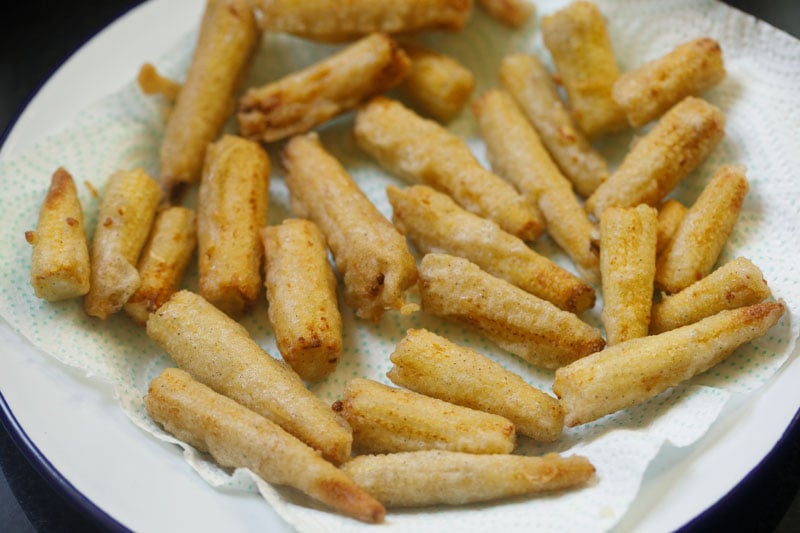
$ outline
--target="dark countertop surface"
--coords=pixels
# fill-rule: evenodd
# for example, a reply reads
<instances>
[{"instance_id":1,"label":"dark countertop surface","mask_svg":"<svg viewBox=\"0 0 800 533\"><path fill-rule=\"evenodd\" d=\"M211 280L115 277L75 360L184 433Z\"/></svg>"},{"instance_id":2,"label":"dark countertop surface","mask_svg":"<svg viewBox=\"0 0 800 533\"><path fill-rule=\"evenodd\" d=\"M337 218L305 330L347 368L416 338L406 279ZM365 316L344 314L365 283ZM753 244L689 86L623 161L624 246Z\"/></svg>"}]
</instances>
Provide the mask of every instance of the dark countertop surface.
<instances>
[{"instance_id":1,"label":"dark countertop surface","mask_svg":"<svg viewBox=\"0 0 800 533\"><path fill-rule=\"evenodd\" d=\"M46 79L70 55L102 28L140 2L135 0L79 0L75 2L19 2L3 16L0 25L0 132L12 125L18 113ZM686 527L686 531L770 531L791 532L800 531L800 422L795 421L776 448L746 479L717 504ZM89 532L104 529L97 521L57 490L33 468L4 427L0 432L0 530L16 532ZM800 38L800 2L796 0L734 0L726 2L796 36Z\"/></svg>"}]
</instances>

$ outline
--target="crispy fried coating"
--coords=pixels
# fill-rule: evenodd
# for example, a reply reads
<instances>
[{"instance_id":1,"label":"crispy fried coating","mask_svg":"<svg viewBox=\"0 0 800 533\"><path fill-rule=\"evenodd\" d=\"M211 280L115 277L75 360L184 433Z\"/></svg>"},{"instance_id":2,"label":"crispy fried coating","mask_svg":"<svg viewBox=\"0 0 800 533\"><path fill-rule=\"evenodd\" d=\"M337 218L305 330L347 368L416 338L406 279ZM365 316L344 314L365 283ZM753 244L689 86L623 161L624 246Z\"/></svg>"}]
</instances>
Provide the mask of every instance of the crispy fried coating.
<instances>
[{"instance_id":1,"label":"crispy fried coating","mask_svg":"<svg viewBox=\"0 0 800 533\"><path fill-rule=\"evenodd\" d=\"M499 454L481 455L435 450L379 455L360 456L343 465L342 469L362 487L388 507L410 507L443 504L456 505L563 490L578 487L594 477L595 469L588 459L580 456L563 457L553 453L538 457Z\"/></svg>"},{"instance_id":2,"label":"crispy fried coating","mask_svg":"<svg viewBox=\"0 0 800 533\"><path fill-rule=\"evenodd\" d=\"M657 211L649 206L641 204L632 208L610 208L605 211L600 222L601 243L600 248L600 264L603 305L601 316L605 329L607 346L611 346L629 339L646 336L649 330L654 285L657 233Z\"/></svg>"},{"instance_id":3,"label":"crispy fried coating","mask_svg":"<svg viewBox=\"0 0 800 533\"><path fill-rule=\"evenodd\" d=\"M238 102L237 117L240 133L249 139L270 142L305 132L344 112L352 109L370 97L383 92L399 84L411 71L411 61L395 41L385 34L373 34L360 40L326 59L260 87L250 88Z\"/></svg>"},{"instance_id":4,"label":"crispy fried coating","mask_svg":"<svg viewBox=\"0 0 800 533\"><path fill-rule=\"evenodd\" d=\"M657 246L656 250L658 255L665 249L671 240L680 224L688 211L687 207L677 200L669 198L661 203L658 209Z\"/></svg>"},{"instance_id":5,"label":"crispy fried coating","mask_svg":"<svg viewBox=\"0 0 800 533\"><path fill-rule=\"evenodd\" d=\"M732 310L725 310L692 324L659 334L630 340L611 347L556 370L553 390L560 399L566 413L565 422L568 427L590 422L610 413L638 404L709 369L723 360L739 346L762 335L778 321L786 308L782 302L766 302Z\"/></svg>"},{"instance_id":6,"label":"crispy fried coating","mask_svg":"<svg viewBox=\"0 0 800 533\"><path fill-rule=\"evenodd\" d=\"M325 458L335 463L340 463L349 459L352 443L351 432L329 407L306 388L298 375L287 366L265 352L250 336L245 328L198 295L188 291L179 291L148 318L147 334L163 348L182 369L190 373L194 378L274 422L313 448L320 451Z\"/></svg>"},{"instance_id":7,"label":"crispy fried coating","mask_svg":"<svg viewBox=\"0 0 800 533\"><path fill-rule=\"evenodd\" d=\"M179 196L185 184L196 182L200 179L206 146L216 138L234 107L234 95L261 38L248 0L207 0L196 47L187 75L167 122L161 147L159 180L166 195L174 197Z\"/></svg>"},{"instance_id":8,"label":"crispy fried coating","mask_svg":"<svg viewBox=\"0 0 800 533\"><path fill-rule=\"evenodd\" d=\"M205 299L235 318L250 310L261 293L261 275L263 247L258 231L266 225L269 193L270 160L267 154L257 143L232 135L226 135L208 147L198 197L198 221L199 292Z\"/></svg>"},{"instance_id":9,"label":"crispy fried coating","mask_svg":"<svg viewBox=\"0 0 800 533\"><path fill-rule=\"evenodd\" d=\"M58 301L85 295L90 289L90 264L87 240L83 223L83 212L73 178L69 172L63 168L58 168L51 177L51 182L44 201L40 207L36 231L27 231L24 236L32 246L30 282L37 297L50 301Z\"/></svg>"},{"instance_id":10,"label":"crispy fried coating","mask_svg":"<svg viewBox=\"0 0 800 533\"><path fill-rule=\"evenodd\" d=\"M499 77L503 86L511 95L533 125L541 140L552 158L580 195L588 197L610 174L607 162L591 145L580 129L576 127L572 119L563 104L549 73L536 56L529 54L513 54L504 58L499 69Z\"/></svg>"},{"instance_id":11,"label":"crispy fried coating","mask_svg":"<svg viewBox=\"0 0 800 533\"><path fill-rule=\"evenodd\" d=\"M608 180L601 184L585 204L585 208L599 219L606 208L611 206L630 207L643 203L655 205L695 168L702 162L724 136L725 116L719 108L699 98L687 97L664 115L653 128L638 141Z\"/></svg>"},{"instance_id":12,"label":"crispy fried coating","mask_svg":"<svg viewBox=\"0 0 800 533\"><path fill-rule=\"evenodd\" d=\"M393 210L393 221L396 227L413 242L417 249L423 253L439 252L467 258L488 272L505 280L567 311L579 313L594 306L595 293L593 288L576 276L535 251L520 239L502 230L496 223L473 214L461 208L448 196L424 185L416 185L401 190L392 186L387 187L387 195Z\"/></svg>"},{"instance_id":13,"label":"crispy fried coating","mask_svg":"<svg viewBox=\"0 0 800 533\"><path fill-rule=\"evenodd\" d=\"M535 365L546 368L557 368L602 349L604 344L600 331L581 321L577 316L487 273L468 260L443 254L430 253L424 256L420 265L420 289L422 309L430 314L457 321L473 327L503 348Z\"/></svg>"},{"instance_id":14,"label":"crispy fried coating","mask_svg":"<svg viewBox=\"0 0 800 533\"><path fill-rule=\"evenodd\" d=\"M125 303L124 310L137 324L144 325L150 313L157 309L176 291L187 268L196 246L196 215L193 210L178 206L171 206L163 209L157 214L147 243L140 257L138 267L141 283L138 289Z\"/></svg>"},{"instance_id":15,"label":"crispy fried coating","mask_svg":"<svg viewBox=\"0 0 800 533\"><path fill-rule=\"evenodd\" d=\"M129 171L118 171L109 177L99 206L98 221L92 242L90 262L91 268L90 288L84 299L84 308L88 315L103 319L120 310L132 294L140 287L141 279L135 265L149 234L160 196L159 184L140 168Z\"/></svg>"},{"instance_id":16,"label":"crispy fried coating","mask_svg":"<svg viewBox=\"0 0 800 533\"><path fill-rule=\"evenodd\" d=\"M260 12L259 23L262 30L272 32L284 32L316 41L329 42L349 41L374 32L403 33L430 30L459 31L464 27L472 12L472 0L395 0L388 2L381 0L302 0L257 0L252 2Z\"/></svg>"},{"instance_id":17,"label":"crispy fried coating","mask_svg":"<svg viewBox=\"0 0 800 533\"><path fill-rule=\"evenodd\" d=\"M182 86L173 80L163 76L159 73L153 64L146 62L140 68L137 78L137 83L144 94L152 95L159 94L172 103L176 100Z\"/></svg>"},{"instance_id":18,"label":"crispy fried coating","mask_svg":"<svg viewBox=\"0 0 800 533\"><path fill-rule=\"evenodd\" d=\"M523 25L532 18L535 12L535 5L529 0L478 0L478 4L492 16L511 28L517 28Z\"/></svg>"},{"instance_id":19,"label":"crispy fried coating","mask_svg":"<svg viewBox=\"0 0 800 533\"><path fill-rule=\"evenodd\" d=\"M389 171L411 181L421 182L449 195L466 210L494 221L506 231L526 241L534 240L543 231L544 225L537 207L517 192L511 184L481 166L463 139L449 132L435 121L424 119L397 101L382 97L375 97L357 112L355 130L356 143Z\"/></svg>"},{"instance_id":20,"label":"crispy fried coating","mask_svg":"<svg viewBox=\"0 0 800 533\"><path fill-rule=\"evenodd\" d=\"M627 128L627 122L624 114L612 97L612 88L620 75L603 15L593 2L577 1L550 15L543 17L541 21L543 40L551 55L568 98L573 117L585 134L590 138Z\"/></svg>"},{"instance_id":21,"label":"crispy fried coating","mask_svg":"<svg viewBox=\"0 0 800 533\"><path fill-rule=\"evenodd\" d=\"M711 271L727 241L737 220L749 187L745 174L745 168L740 165L726 165L719 168L685 216L669 244L659 257L656 267L656 285L671 293L678 292L704 277Z\"/></svg>"},{"instance_id":22,"label":"crispy fried coating","mask_svg":"<svg viewBox=\"0 0 800 533\"><path fill-rule=\"evenodd\" d=\"M347 382L342 399L334 404L333 409L341 414L353 429L353 448L360 453L385 453L433 449L437 449L482 454L509 453L515 448L516 436L513 423L501 416L460 406L411 391L394 388L369 379L353 378Z\"/></svg>"},{"instance_id":23,"label":"crispy fried coating","mask_svg":"<svg viewBox=\"0 0 800 533\"><path fill-rule=\"evenodd\" d=\"M424 329L409 329L404 337L397 345L390 358L394 365L386 375L396 384L426 395L459 405L503 416L513 423L517 433L542 442L552 442L560 437L563 427L563 412L557 399L531 386L518 375L505 369L501 365L472 349L458 345L445 338Z\"/></svg>"},{"instance_id":24,"label":"crispy fried coating","mask_svg":"<svg viewBox=\"0 0 800 533\"><path fill-rule=\"evenodd\" d=\"M666 55L622 74L614 83L612 94L615 101L623 110L631 126L637 127L642 126L659 117L671 107L687 96L698 96L723 80L726 74L720 45L713 38L703 37L682 44Z\"/></svg>"},{"instance_id":25,"label":"crispy fried coating","mask_svg":"<svg viewBox=\"0 0 800 533\"><path fill-rule=\"evenodd\" d=\"M337 303L335 274L328 260L328 248L323 234L313 222L301 219L286 219L279 225L262 229L261 234L265 251L265 283L267 295L269 320L276 337L276 344L285 361L306 381L318 381L335 369L342 349L342 322Z\"/></svg>"},{"instance_id":26,"label":"crispy fried coating","mask_svg":"<svg viewBox=\"0 0 800 533\"><path fill-rule=\"evenodd\" d=\"M291 486L349 516L371 523L382 522L385 512L383 506L340 470L320 457L317 452L269 420L193 379L188 373L171 367L165 370L151 382L144 400L148 414L168 432L201 451L208 452L223 467L248 468L269 483Z\"/></svg>"},{"instance_id":27,"label":"crispy fried coating","mask_svg":"<svg viewBox=\"0 0 800 533\"><path fill-rule=\"evenodd\" d=\"M325 235L345 287L345 299L361 318L378 322L387 308L405 313L413 312L417 307L406 302L406 291L417 282L416 263L407 246L405 239L365 196L339 162L324 149L315 133L292 137L284 148L283 161L287 171L285 180L291 195L291 209L295 215L314 221Z\"/></svg>"}]
</instances>

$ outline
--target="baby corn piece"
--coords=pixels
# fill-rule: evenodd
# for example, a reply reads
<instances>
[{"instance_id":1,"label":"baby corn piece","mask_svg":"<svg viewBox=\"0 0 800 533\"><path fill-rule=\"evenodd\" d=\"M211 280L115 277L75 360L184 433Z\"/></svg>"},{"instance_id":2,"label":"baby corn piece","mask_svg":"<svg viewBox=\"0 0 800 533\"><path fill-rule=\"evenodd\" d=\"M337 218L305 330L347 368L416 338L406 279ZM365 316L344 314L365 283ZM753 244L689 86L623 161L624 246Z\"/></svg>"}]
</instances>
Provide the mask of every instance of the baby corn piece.
<instances>
[{"instance_id":1,"label":"baby corn piece","mask_svg":"<svg viewBox=\"0 0 800 533\"><path fill-rule=\"evenodd\" d=\"M578 201L568 180L563 176L546 151L533 127L526 119L509 94L500 90L489 90L473 103L473 107L492 167L497 173L512 182L538 206L545 219L548 233L567 254L585 279L595 283L599 277L598 267L597 230Z\"/></svg>"},{"instance_id":2,"label":"baby corn piece","mask_svg":"<svg viewBox=\"0 0 800 533\"><path fill-rule=\"evenodd\" d=\"M149 63L144 63L140 68L137 78L137 83L144 94L152 95L157 94L161 95L171 102L175 101L181 89L181 84L163 76L159 73L153 64Z\"/></svg>"},{"instance_id":3,"label":"baby corn piece","mask_svg":"<svg viewBox=\"0 0 800 533\"><path fill-rule=\"evenodd\" d=\"M185 185L200 180L206 146L216 138L234 107L234 93L244 75L250 59L260 40L260 35L248 0L207 0L197 43L187 75L167 122L160 154L160 170L159 177L162 188L168 196L178 197Z\"/></svg>"},{"instance_id":4,"label":"baby corn piece","mask_svg":"<svg viewBox=\"0 0 800 533\"><path fill-rule=\"evenodd\" d=\"M422 394L474 409L503 416L513 423L517 433L542 442L552 442L560 437L563 427L563 412L557 399L529 385L518 375L505 369L499 364L469 348L458 345L425 329L409 329L390 357L394 365L387 374L392 382Z\"/></svg>"},{"instance_id":5,"label":"baby corn piece","mask_svg":"<svg viewBox=\"0 0 800 533\"><path fill-rule=\"evenodd\" d=\"M168 432L201 451L208 452L222 467L237 468L248 468L269 483L291 486L349 516L368 522L382 522L385 512L383 506L340 470L320 457L317 452L271 421L196 381L186 372L173 368L165 370L151 382L144 400L148 414Z\"/></svg>"},{"instance_id":6,"label":"baby corn piece","mask_svg":"<svg viewBox=\"0 0 800 533\"><path fill-rule=\"evenodd\" d=\"M459 31L464 27L472 11L472 0L395 0L388 2L381 0L349 0L345 2L337 0L258 0L253 3L260 12L259 24L262 30L270 32L282 32L317 41L328 42L339 42L348 41L374 32L401 33L429 30Z\"/></svg>"},{"instance_id":7,"label":"baby corn piece","mask_svg":"<svg viewBox=\"0 0 800 533\"><path fill-rule=\"evenodd\" d=\"M431 253L424 256L420 266L420 289L422 309L430 314L457 321L475 328L503 348L537 366L554 369L602 349L604 344L600 331L581 321L577 316L485 272L468 260L447 255Z\"/></svg>"},{"instance_id":8,"label":"baby corn piece","mask_svg":"<svg viewBox=\"0 0 800 533\"><path fill-rule=\"evenodd\" d=\"M30 282L37 297L50 301L58 301L85 295L90 289L90 266L87 240L83 224L83 213L73 178L64 168L58 168L51 177L51 183L44 201L40 208L36 231L25 232L26 239L32 246Z\"/></svg>"},{"instance_id":9,"label":"baby corn piece","mask_svg":"<svg viewBox=\"0 0 800 533\"><path fill-rule=\"evenodd\" d=\"M761 336L778 321L786 308L782 302L766 302L732 310L725 310L692 324L659 334L630 340L611 347L556 370L553 390L560 399L565 412L565 424L570 427L590 422L606 415L642 402L707 370L723 360L739 346Z\"/></svg>"},{"instance_id":10,"label":"baby corn piece","mask_svg":"<svg viewBox=\"0 0 800 533\"><path fill-rule=\"evenodd\" d=\"M386 309L394 309L407 314L417 309L406 301L406 291L416 283L417 277L416 263L407 246L405 239L365 196L339 162L323 148L316 133L292 137L284 148L283 161L286 171L286 181L291 197L291 209L295 215L313 220L324 234L330 247L339 273L343 278L346 302L356 310L357 316L378 322Z\"/></svg>"},{"instance_id":11,"label":"baby corn piece","mask_svg":"<svg viewBox=\"0 0 800 533\"><path fill-rule=\"evenodd\" d=\"M144 325L150 313L159 308L177 289L193 254L196 244L196 215L193 210L177 206L163 208L157 215L149 239L141 255L138 266L141 283L138 289L125 303L124 310L137 324Z\"/></svg>"},{"instance_id":12,"label":"baby corn piece","mask_svg":"<svg viewBox=\"0 0 800 533\"><path fill-rule=\"evenodd\" d=\"M655 205L695 168L701 163L724 136L725 117L718 108L699 98L687 97L665 114L653 128L637 142L608 180L601 184L584 205L599 220L606 207L632 207L642 203Z\"/></svg>"},{"instance_id":13,"label":"baby corn piece","mask_svg":"<svg viewBox=\"0 0 800 533\"><path fill-rule=\"evenodd\" d=\"M624 73L617 79L613 87L612 94L615 101L623 110L631 126L637 127L642 126L661 115L685 97L699 95L722 81L726 75L720 44L713 39L705 37L684 43L659 59L646 63L635 69Z\"/></svg>"},{"instance_id":14,"label":"baby corn piece","mask_svg":"<svg viewBox=\"0 0 800 533\"><path fill-rule=\"evenodd\" d=\"M566 91L574 119L586 135L590 138L626 128L628 123L621 109L612 98L612 89L619 76L619 71L603 16L594 2L577 1L551 15L543 17L541 23L544 43L550 52L562 83Z\"/></svg>"},{"instance_id":15,"label":"baby corn piece","mask_svg":"<svg viewBox=\"0 0 800 533\"><path fill-rule=\"evenodd\" d=\"M496 223L473 214L461 208L448 196L423 185L416 185L401 190L392 186L387 187L387 195L393 210L394 225L413 242L417 249L423 253L439 252L467 258L488 272L509 282L567 311L578 313L595 306L595 290L579 278L533 250L518 238L500 229Z\"/></svg>"},{"instance_id":16,"label":"baby corn piece","mask_svg":"<svg viewBox=\"0 0 800 533\"><path fill-rule=\"evenodd\" d=\"M209 145L198 195L198 220L199 292L206 299L234 318L250 310L261 292L261 269L264 248L258 231L266 225L269 193L270 160L265 151L256 143L231 135L225 135L216 143Z\"/></svg>"},{"instance_id":17,"label":"baby corn piece","mask_svg":"<svg viewBox=\"0 0 800 533\"><path fill-rule=\"evenodd\" d=\"M499 71L499 77L503 86L512 96L534 127L544 145L552 158L580 195L588 197L610 174L607 162L591 145L580 129L576 127L561 100L549 73L535 55L526 54L514 54L503 59Z\"/></svg>"},{"instance_id":18,"label":"baby corn piece","mask_svg":"<svg viewBox=\"0 0 800 533\"><path fill-rule=\"evenodd\" d=\"M657 255L661 253L669 243L680 225L688 210L688 208L678 201L673 199L667 199L658 207L657 230Z\"/></svg>"},{"instance_id":19,"label":"baby corn piece","mask_svg":"<svg viewBox=\"0 0 800 533\"><path fill-rule=\"evenodd\" d=\"M478 3L492 16L508 26L515 28L519 27L526 23L533 15L535 11L535 5L529 0L478 0Z\"/></svg>"},{"instance_id":20,"label":"baby corn piece","mask_svg":"<svg viewBox=\"0 0 800 533\"><path fill-rule=\"evenodd\" d=\"M492 455L479 455L437 450L428 450L382 455L358 456L341 467L350 476L362 487L388 507L411 507L443 504L458 505L575 488L585 483L593 477L595 469L588 459L580 456L563 457L553 453L538 457L496 454Z\"/></svg>"},{"instance_id":21,"label":"baby corn piece","mask_svg":"<svg viewBox=\"0 0 800 533\"><path fill-rule=\"evenodd\" d=\"M349 458L352 444L351 432L329 407L309 391L294 371L265 352L250 336L245 328L198 295L187 291L179 291L148 318L147 334L163 348L182 369L190 373L194 378L274 422L313 448L320 451L325 458L335 463L341 463Z\"/></svg>"},{"instance_id":22,"label":"baby corn piece","mask_svg":"<svg viewBox=\"0 0 800 533\"><path fill-rule=\"evenodd\" d=\"M361 453L378 453L434 449L440 449L480 454L511 453L516 443L515 426L504 417L460 406L410 391L389 387L372 380L355 378L348 381L341 400L333 404L333 409L341 414L353 429L353 447Z\"/></svg>"},{"instance_id":23,"label":"baby corn piece","mask_svg":"<svg viewBox=\"0 0 800 533\"><path fill-rule=\"evenodd\" d=\"M261 234L265 251L265 283L267 295L269 319L276 337L276 344L285 361L306 381L318 381L335 369L342 349L342 321L337 305L336 278L328 259L328 248L323 234L313 222L299 219L286 219L282 224L261 229Z\"/></svg>"},{"instance_id":24,"label":"baby corn piece","mask_svg":"<svg viewBox=\"0 0 800 533\"><path fill-rule=\"evenodd\" d=\"M696 322L721 311L755 304L769 297L771 292L759 268L746 258L740 257L724 265L707 276L674 295L663 295L661 301L653 305L650 332L656 334Z\"/></svg>"},{"instance_id":25,"label":"baby corn piece","mask_svg":"<svg viewBox=\"0 0 800 533\"><path fill-rule=\"evenodd\" d=\"M678 292L704 277L711 271L728 239L738 218L740 211L749 188L744 167L740 165L725 165L718 170L688 212L678 228L669 244L658 259L655 279L658 286L671 293Z\"/></svg>"},{"instance_id":26,"label":"baby corn piece","mask_svg":"<svg viewBox=\"0 0 800 533\"><path fill-rule=\"evenodd\" d=\"M473 90L475 83L474 76L470 70L450 56L417 46L403 45L411 61L411 68L409 74L399 87L403 94L416 108L442 122L448 122L459 114Z\"/></svg>"},{"instance_id":27,"label":"baby corn piece","mask_svg":"<svg viewBox=\"0 0 800 533\"><path fill-rule=\"evenodd\" d=\"M250 88L238 102L237 119L241 135L251 139L266 142L274 141L305 132L337 115L354 108L364 100L398 85L409 73L411 66L409 58L393 39L384 34L374 34L364 38L335 54L306 68L260 87Z\"/></svg>"},{"instance_id":28,"label":"baby corn piece","mask_svg":"<svg viewBox=\"0 0 800 533\"><path fill-rule=\"evenodd\" d=\"M140 287L141 279L135 265L150 232L160 195L159 184L140 168L130 171L118 171L109 177L99 207L98 220L91 246L91 269L90 288L84 299L84 308L88 315L103 319L120 310L129 298Z\"/></svg>"},{"instance_id":29,"label":"baby corn piece","mask_svg":"<svg viewBox=\"0 0 800 533\"><path fill-rule=\"evenodd\" d=\"M357 112L354 131L357 143L386 169L406 179L424 183L449 195L466 210L494 221L504 230L526 241L534 240L545 229L541 216L534 205L516 191L513 186L480 165L463 139L448 131L435 121L424 119L398 102L384 97L375 97Z\"/></svg>"},{"instance_id":30,"label":"baby corn piece","mask_svg":"<svg viewBox=\"0 0 800 533\"><path fill-rule=\"evenodd\" d=\"M611 346L632 338L642 337L648 334L653 297L657 238L657 214L654 208L641 204L634 208L610 208L605 211L600 222L600 265L603 305L601 316L605 329L607 345Z\"/></svg>"}]
</instances>

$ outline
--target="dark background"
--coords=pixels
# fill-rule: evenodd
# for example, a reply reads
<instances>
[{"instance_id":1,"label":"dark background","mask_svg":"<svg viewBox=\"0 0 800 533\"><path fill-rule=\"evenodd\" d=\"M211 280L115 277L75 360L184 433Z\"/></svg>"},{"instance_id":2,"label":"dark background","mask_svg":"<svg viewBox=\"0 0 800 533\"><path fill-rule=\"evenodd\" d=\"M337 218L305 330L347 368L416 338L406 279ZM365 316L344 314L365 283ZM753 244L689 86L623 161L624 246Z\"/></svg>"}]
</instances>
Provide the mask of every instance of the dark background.
<instances>
[{"instance_id":1,"label":"dark background","mask_svg":"<svg viewBox=\"0 0 800 533\"><path fill-rule=\"evenodd\" d=\"M63 61L103 27L141 2L128 0L79 0L73 2L35 1L15 2L13 9L6 7L0 18L0 132L10 127L25 104ZM710 510L687 526L688 531L724 530L798 532L800 527L800 423L796 419L776 448L747 479ZM4 428L0 430L0 530L16 532L88 532L100 530L101 526L78 505L67 499L33 468ZM728 3L800 38L800 0L779 0L763 1L732 0Z\"/></svg>"}]
</instances>

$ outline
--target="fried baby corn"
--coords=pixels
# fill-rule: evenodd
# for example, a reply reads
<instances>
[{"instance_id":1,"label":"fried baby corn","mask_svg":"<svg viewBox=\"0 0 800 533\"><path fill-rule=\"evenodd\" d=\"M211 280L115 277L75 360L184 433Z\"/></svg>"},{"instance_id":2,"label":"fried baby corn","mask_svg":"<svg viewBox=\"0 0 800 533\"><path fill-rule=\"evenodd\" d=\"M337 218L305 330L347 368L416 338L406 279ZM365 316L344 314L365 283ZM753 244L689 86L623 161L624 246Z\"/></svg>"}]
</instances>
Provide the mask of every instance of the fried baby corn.
<instances>
[{"instance_id":1,"label":"fried baby corn","mask_svg":"<svg viewBox=\"0 0 800 533\"><path fill-rule=\"evenodd\" d=\"M606 208L611 206L632 207L642 203L654 206L697 166L701 163L724 136L725 116L717 107L699 98L687 97L664 115L653 128L636 143L610 178L601 185L586 202L585 208L599 219Z\"/></svg>"},{"instance_id":2,"label":"fried baby corn","mask_svg":"<svg viewBox=\"0 0 800 533\"><path fill-rule=\"evenodd\" d=\"M220 466L232 468L248 468L269 483L291 486L349 516L368 522L382 522L385 512L382 505L357 485L352 479L330 463L319 457L318 453L271 421L196 381L186 372L173 368L165 370L151 382L144 400L148 414L171 434L201 451L210 453Z\"/></svg>"},{"instance_id":3,"label":"fried baby corn","mask_svg":"<svg viewBox=\"0 0 800 533\"><path fill-rule=\"evenodd\" d=\"M473 327L503 348L537 366L554 369L602 349L604 344L600 331L581 321L577 316L485 272L467 260L446 254L425 254L420 265L420 292L422 309L433 315L454 320Z\"/></svg>"},{"instance_id":4,"label":"fried baby corn","mask_svg":"<svg viewBox=\"0 0 800 533\"><path fill-rule=\"evenodd\" d=\"M98 220L91 246L91 270L90 289L84 299L84 308L88 315L103 319L120 310L129 298L140 287L141 279L136 267L137 261L149 234L160 196L159 184L140 168L130 171L118 171L109 178L99 206Z\"/></svg>"},{"instance_id":5,"label":"fried baby corn","mask_svg":"<svg viewBox=\"0 0 800 533\"><path fill-rule=\"evenodd\" d=\"M390 380L396 384L426 395L459 405L505 417L513 423L517 433L541 442L552 442L560 437L563 427L563 413L559 402L553 397L529 385L521 377L474 350L456 344L425 329L409 329L390 357L393 366L387 374Z\"/></svg>"},{"instance_id":6,"label":"fried baby corn","mask_svg":"<svg viewBox=\"0 0 800 533\"><path fill-rule=\"evenodd\" d=\"M568 427L590 422L606 415L642 402L707 370L723 360L738 347L762 335L778 321L785 309L782 302L767 302L731 310L725 310L692 324L656 335L634 339L611 347L556 370L553 390L560 399L566 415L565 422Z\"/></svg>"},{"instance_id":7,"label":"fried baby corn","mask_svg":"<svg viewBox=\"0 0 800 533\"><path fill-rule=\"evenodd\" d=\"M426 184L449 195L466 210L494 221L504 230L526 241L534 240L544 230L543 222L537 209L507 182L481 166L463 139L449 132L435 121L424 119L398 102L384 97L375 97L357 112L354 132L359 146L378 161L381 166L405 179Z\"/></svg>"},{"instance_id":8,"label":"fried baby corn","mask_svg":"<svg viewBox=\"0 0 800 533\"><path fill-rule=\"evenodd\" d=\"M580 195L588 197L610 174L607 162L603 158L591 145L580 129L576 127L561 100L549 73L536 56L528 54L514 54L503 59L499 71L499 77L503 86L512 96L534 127L539 137L552 158Z\"/></svg>"},{"instance_id":9,"label":"fried baby corn","mask_svg":"<svg viewBox=\"0 0 800 533\"><path fill-rule=\"evenodd\" d=\"M300 219L286 219L279 225L262 229L261 234L265 252L265 283L267 295L269 320L275 334L277 347L286 362L306 381L318 381L335 369L342 349L342 321L337 305L336 278L328 259L328 248L323 234L313 222Z\"/></svg>"},{"instance_id":10,"label":"fried baby corn","mask_svg":"<svg viewBox=\"0 0 800 533\"><path fill-rule=\"evenodd\" d=\"M234 93L238 87L260 38L249 0L207 0L197 43L187 75L167 122L161 147L159 180L166 196L179 197L184 185L198 181L201 174L206 146L216 138L234 107Z\"/></svg>"},{"instance_id":11,"label":"fried baby corn","mask_svg":"<svg viewBox=\"0 0 800 533\"><path fill-rule=\"evenodd\" d=\"M417 272L415 260L408 250L405 239L365 196L339 162L324 149L315 133L292 137L283 150L283 162L286 169L286 181L291 197L291 209L296 216L310 219L315 222L325 235L332 252L338 272L343 277L346 302L356 310L357 316L378 322L386 309L394 309L406 313L413 312L417 307L406 302L406 291L417 282Z\"/></svg>"},{"instance_id":12,"label":"fried baby corn","mask_svg":"<svg viewBox=\"0 0 800 533\"><path fill-rule=\"evenodd\" d=\"M413 242L421 253L439 252L467 258L488 272L509 282L567 311L579 313L594 306L595 298L594 289L579 278L533 250L518 238L502 230L493 222L468 212L460 207L448 196L423 185L416 185L401 190L392 186L387 187L387 195L393 210L393 221L396 227Z\"/></svg>"},{"instance_id":13,"label":"fried baby corn","mask_svg":"<svg viewBox=\"0 0 800 533\"><path fill-rule=\"evenodd\" d=\"M342 470L350 476L362 487L388 507L404 507L427 506L442 504L457 505L563 490L578 487L594 477L595 468L586 458L579 456L564 457L551 453L540 457L496 454L492 455L479 455L437 450L422 451L357 457L342 466Z\"/></svg>"},{"instance_id":14,"label":"fried baby corn","mask_svg":"<svg viewBox=\"0 0 800 533\"><path fill-rule=\"evenodd\" d=\"M182 369L190 373L194 378L274 422L313 448L320 451L325 458L335 463L346 461L350 456L352 436L349 430L324 403L309 391L294 371L265 352L250 336L245 328L198 295L187 291L179 291L148 318L147 334L163 348Z\"/></svg>"},{"instance_id":15,"label":"fried baby corn","mask_svg":"<svg viewBox=\"0 0 800 533\"><path fill-rule=\"evenodd\" d=\"M176 206L163 208L157 215L147 243L139 260L138 269L141 280L140 286L124 305L125 312L139 325L144 325L150 313L157 309L176 291L192 257L196 244L196 214L192 209Z\"/></svg>"},{"instance_id":16,"label":"fried baby corn","mask_svg":"<svg viewBox=\"0 0 800 533\"><path fill-rule=\"evenodd\" d=\"M269 142L305 132L337 115L354 108L369 97L379 94L399 84L409 73L411 66L409 58L393 39L384 34L374 34L366 37L324 60L261 87L250 88L239 101L237 115L240 134L250 139Z\"/></svg>"},{"instance_id":17,"label":"fried baby corn","mask_svg":"<svg viewBox=\"0 0 800 533\"><path fill-rule=\"evenodd\" d=\"M678 201L673 199L667 199L658 207L657 230L657 256L666 248L680 225L688 210L688 208Z\"/></svg>"},{"instance_id":18,"label":"fried baby corn","mask_svg":"<svg viewBox=\"0 0 800 533\"><path fill-rule=\"evenodd\" d=\"M52 174L50 186L44 201L40 208L36 231L26 231L25 238L32 246L30 282L37 297L50 301L58 301L85 295L90 289L90 266L87 240L83 224L83 213L73 178L64 168L59 168Z\"/></svg>"},{"instance_id":19,"label":"fried baby corn","mask_svg":"<svg viewBox=\"0 0 800 533\"><path fill-rule=\"evenodd\" d=\"M504 417L460 406L410 391L390 387L371 380L355 378L347 382L342 399L333 404L333 409L341 414L353 430L353 447L360 453L379 453L436 449L482 454L511 453L516 443L515 425Z\"/></svg>"},{"instance_id":20,"label":"fried baby corn","mask_svg":"<svg viewBox=\"0 0 800 533\"><path fill-rule=\"evenodd\" d=\"M380 0L349 0L345 2L333 0L259 0L253 3L260 12L259 23L262 30L270 32L282 32L317 41L328 42L339 42L348 41L374 32L403 33L427 30L459 31L464 27L472 12L472 0L395 0L391 2Z\"/></svg>"},{"instance_id":21,"label":"fried baby corn","mask_svg":"<svg viewBox=\"0 0 800 533\"><path fill-rule=\"evenodd\" d=\"M509 27L516 28L521 26L531 19L535 11L535 5L529 0L478 0L479 5L491 15Z\"/></svg>"},{"instance_id":22,"label":"fried baby corn","mask_svg":"<svg viewBox=\"0 0 800 533\"><path fill-rule=\"evenodd\" d=\"M263 247L258 231L267 223L270 165L269 155L256 143L231 135L226 135L208 147L198 197L198 220L199 292L207 300L233 317L238 317L251 309L261 292L261 275Z\"/></svg>"}]
</instances>

